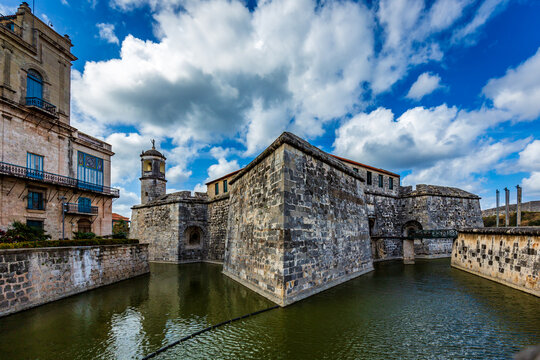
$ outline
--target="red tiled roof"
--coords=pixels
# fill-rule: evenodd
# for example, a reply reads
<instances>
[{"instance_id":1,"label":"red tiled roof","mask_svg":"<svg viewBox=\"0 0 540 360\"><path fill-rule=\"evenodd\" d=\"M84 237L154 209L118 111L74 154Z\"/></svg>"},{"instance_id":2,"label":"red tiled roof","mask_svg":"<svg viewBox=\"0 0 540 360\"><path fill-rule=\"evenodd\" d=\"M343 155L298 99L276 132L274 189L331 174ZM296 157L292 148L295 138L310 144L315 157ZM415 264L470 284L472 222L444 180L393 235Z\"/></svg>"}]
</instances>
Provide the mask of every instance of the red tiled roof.
<instances>
[{"instance_id":1,"label":"red tiled roof","mask_svg":"<svg viewBox=\"0 0 540 360\"><path fill-rule=\"evenodd\" d=\"M208 185L212 183L217 182L221 180L223 180L230 177L230 176L234 175L243 169L239 169L235 171L234 171L219 178L208 182L204 185Z\"/></svg>"},{"instance_id":2,"label":"red tiled roof","mask_svg":"<svg viewBox=\"0 0 540 360\"><path fill-rule=\"evenodd\" d=\"M350 164L369 169L379 172L387 174L393 176L400 177L400 175L391 172L386 170L377 168L367 165L351 160L334 155L330 154L331 156L340 160L344 162L350 163Z\"/></svg>"},{"instance_id":3,"label":"red tiled roof","mask_svg":"<svg viewBox=\"0 0 540 360\"><path fill-rule=\"evenodd\" d=\"M116 213L112 213L112 220L115 221L120 221L122 220L128 222L130 221L130 219L121 215Z\"/></svg>"}]
</instances>

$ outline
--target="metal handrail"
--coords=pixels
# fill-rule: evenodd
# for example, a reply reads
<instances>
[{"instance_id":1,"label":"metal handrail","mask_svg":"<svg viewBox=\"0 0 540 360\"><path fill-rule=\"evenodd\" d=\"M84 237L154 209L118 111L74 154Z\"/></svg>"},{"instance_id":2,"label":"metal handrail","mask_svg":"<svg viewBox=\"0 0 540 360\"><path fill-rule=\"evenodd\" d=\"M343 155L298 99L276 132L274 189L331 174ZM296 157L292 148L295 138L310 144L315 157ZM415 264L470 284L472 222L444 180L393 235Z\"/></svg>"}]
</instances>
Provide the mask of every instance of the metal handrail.
<instances>
[{"instance_id":1,"label":"metal handrail","mask_svg":"<svg viewBox=\"0 0 540 360\"><path fill-rule=\"evenodd\" d=\"M66 213L79 213L97 215L98 213L98 207L96 206L91 206L75 203L65 203L65 209Z\"/></svg>"},{"instance_id":2,"label":"metal handrail","mask_svg":"<svg viewBox=\"0 0 540 360\"><path fill-rule=\"evenodd\" d=\"M38 170L3 162L0 162L0 174L7 175L53 184L83 189L89 191L116 197L120 197L120 190L111 187L89 183L77 179L56 174Z\"/></svg>"},{"instance_id":3,"label":"metal handrail","mask_svg":"<svg viewBox=\"0 0 540 360\"><path fill-rule=\"evenodd\" d=\"M56 114L56 106L38 97L26 97L26 105L29 106L34 106L44 110L52 114Z\"/></svg>"}]
</instances>

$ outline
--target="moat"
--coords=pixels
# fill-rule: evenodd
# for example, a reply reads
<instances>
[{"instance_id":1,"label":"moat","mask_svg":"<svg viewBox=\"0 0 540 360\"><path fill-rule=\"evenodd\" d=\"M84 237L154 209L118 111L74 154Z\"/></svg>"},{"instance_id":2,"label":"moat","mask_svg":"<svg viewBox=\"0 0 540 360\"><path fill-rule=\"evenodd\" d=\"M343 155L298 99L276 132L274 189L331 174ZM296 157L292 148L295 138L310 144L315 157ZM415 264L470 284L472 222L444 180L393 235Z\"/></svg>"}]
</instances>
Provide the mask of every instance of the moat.
<instances>
[{"instance_id":1,"label":"moat","mask_svg":"<svg viewBox=\"0 0 540 360\"><path fill-rule=\"evenodd\" d=\"M160 355L157 359L210 358L290 359L423 358L507 358L525 346L540 343L540 299L485 279L451 268L449 258L404 265L398 261L375 264L375 271L285 308L276 309L214 330L187 341ZM173 341L211 325L274 305L267 300L221 274L221 265L197 264L179 265L151 264L151 275L145 275L68 298L0 319L0 359L138 359Z\"/></svg>"}]
</instances>

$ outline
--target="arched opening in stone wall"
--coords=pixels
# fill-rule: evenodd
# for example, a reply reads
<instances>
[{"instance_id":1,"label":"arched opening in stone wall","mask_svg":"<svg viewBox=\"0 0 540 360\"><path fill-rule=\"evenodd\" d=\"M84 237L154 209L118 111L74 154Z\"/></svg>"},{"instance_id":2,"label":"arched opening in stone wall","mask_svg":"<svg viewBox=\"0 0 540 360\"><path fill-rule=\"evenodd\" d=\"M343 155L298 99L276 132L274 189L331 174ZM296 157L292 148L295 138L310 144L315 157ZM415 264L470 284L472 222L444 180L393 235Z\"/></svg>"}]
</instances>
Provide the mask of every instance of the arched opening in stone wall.
<instances>
[{"instance_id":1,"label":"arched opening in stone wall","mask_svg":"<svg viewBox=\"0 0 540 360\"><path fill-rule=\"evenodd\" d=\"M203 233L200 227L196 226L191 226L186 229L185 233L184 240L185 247L191 249L202 248L203 242Z\"/></svg>"},{"instance_id":2,"label":"arched opening in stone wall","mask_svg":"<svg viewBox=\"0 0 540 360\"><path fill-rule=\"evenodd\" d=\"M402 228L402 235L406 237L410 235L414 232L418 230L423 230L423 228L421 224L418 221L412 220L404 224Z\"/></svg>"}]
</instances>

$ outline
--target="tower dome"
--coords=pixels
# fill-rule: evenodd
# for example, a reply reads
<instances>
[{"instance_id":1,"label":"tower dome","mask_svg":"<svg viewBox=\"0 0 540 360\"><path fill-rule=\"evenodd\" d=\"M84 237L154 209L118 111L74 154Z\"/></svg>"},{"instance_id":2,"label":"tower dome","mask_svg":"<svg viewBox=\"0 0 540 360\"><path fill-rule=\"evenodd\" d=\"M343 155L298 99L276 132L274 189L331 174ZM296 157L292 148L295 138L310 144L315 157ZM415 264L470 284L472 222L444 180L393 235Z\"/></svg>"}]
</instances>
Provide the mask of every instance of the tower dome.
<instances>
[{"instance_id":1,"label":"tower dome","mask_svg":"<svg viewBox=\"0 0 540 360\"><path fill-rule=\"evenodd\" d=\"M166 194L165 164L166 159L165 156L155 149L155 140L152 140L152 149L142 152L140 156L141 158L141 203L144 204L152 201Z\"/></svg>"}]
</instances>

